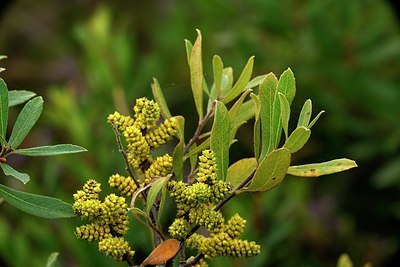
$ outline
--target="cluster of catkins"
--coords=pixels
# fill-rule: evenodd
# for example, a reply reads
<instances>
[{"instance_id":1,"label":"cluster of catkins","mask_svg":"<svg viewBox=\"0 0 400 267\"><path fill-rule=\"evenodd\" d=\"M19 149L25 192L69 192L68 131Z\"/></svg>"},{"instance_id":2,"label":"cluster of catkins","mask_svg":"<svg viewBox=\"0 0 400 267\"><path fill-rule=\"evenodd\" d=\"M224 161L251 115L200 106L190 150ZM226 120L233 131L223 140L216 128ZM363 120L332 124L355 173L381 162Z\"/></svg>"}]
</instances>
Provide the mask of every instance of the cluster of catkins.
<instances>
[{"instance_id":1,"label":"cluster of catkins","mask_svg":"<svg viewBox=\"0 0 400 267\"><path fill-rule=\"evenodd\" d=\"M82 190L77 191L74 195L75 202L73 206L74 213L85 220L92 221L90 223L76 228L75 233L77 237L85 240L98 242L99 251L117 260L124 260L126 257L131 258L134 253L131 249L127 241L124 240L123 235L128 231L128 207L125 201L125 197L131 197L137 190L138 185L131 176L126 177L119 174L113 174L108 181L110 187L117 189L121 196L113 194L107 195L103 202L99 201L100 184L93 180L87 181ZM141 98L136 100L136 104L134 107L134 118L128 116L124 116L116 112L108 116L108 122L124 136L127 144L127 157L130 165L136 170L139 175L140 186L148 184L156 177L163 177L170 173L172 169L172 157L167 154L153 159L151 151L166 143L176 132L176 123L174 118L168 119L161 124L157 125L160 115L160 108L158 104L153 101L146 98Z\"/></svg>"},{"instance_id":2,"label":"cluster of catkins","mask_svg":"<svg viewBox=\"0 0 400 267\"><path fill-rule=\"evenodd\" d=\"M172 169L172 158L169 154L152 159L151 150L155 149L166 143L176 132L176 123L175 118L166 119L158 125L157 124L160 117L160 108L158 104L152 100L145 98L138 98L134 107L134 118L122 115L116 112L108 116L108 120L125 138L127 146L127 155L129 163L136 169L141 177L138 177L142 185L150 183L154 177L163 177L170 173Z\"/></svg>"},{"instance_id":3,"label":"cluster of catkins","mask_svg":"<svg viewBox=\"0 0 400 267\"><path fill-rule=\"evenodd\" d=\"M231 193L231 188L229 183L216 179L216 165L215 158L211 150L204 150L199 158L199 166L195 183L188 185L181 181L169 181L168 186L171 196L175 199L177 207L177 216L169 228L169 232L171 236L179 240L185 240L195 224L205 228L209 234L208 237L195 233L186 240L186 246L196 250L205 255L205 258L209 258L223 255L235 257L248 257L256 255L260 253L260 246L255 243L240 239L240 236L244 229L246 221L236 214L226 224L220 211L214 209L217 204ZM206 261L201 261L200 266L206 266Z\"/></svg>"},{"instance_id":4,"label":"cluster of catkins","mask_svg":"<svg viewBox=\"0 0 400 267\"><path fill-rule=\"evenodd\" d=\"M84 185L82 190L78 190L74 195L74 200L73 209L74 213L84 220L91 221L91 223L77 227L75 231L76 236L84 240L98 242L98 247L100 252L117 260L122 260L126 257L131 258L134 254L127 241L124 240L123 236L128 230L128 214L127 205L124 197L111 194L106 197L102 203L99 198L99 194L101 190L99 183L90 178Z\"/></svg>"}]
</instances>

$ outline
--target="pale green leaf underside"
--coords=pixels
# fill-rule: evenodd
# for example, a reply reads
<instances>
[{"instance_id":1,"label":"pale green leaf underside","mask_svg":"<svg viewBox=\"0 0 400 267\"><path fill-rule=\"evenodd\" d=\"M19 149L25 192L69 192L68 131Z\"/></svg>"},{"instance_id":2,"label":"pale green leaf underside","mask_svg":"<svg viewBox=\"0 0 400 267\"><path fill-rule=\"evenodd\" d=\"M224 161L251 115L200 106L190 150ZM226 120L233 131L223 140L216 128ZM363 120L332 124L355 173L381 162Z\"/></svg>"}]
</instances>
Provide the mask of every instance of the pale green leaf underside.
<instances>
[{"instance_id":1,"label":"pale green leaf underside","mask_svg":"<svg viewBox=\"0 0 400 267\"><path fill-rule=\"evenodd\" d=\"M76 145L68 144L57 144L59 145L49 146L43 146L30 148L22 149L18 149L12 152L15 154L18 154L28 156L51 156L56 155L67 154L84 152L88 151L84 148Z\"/></svg>"},{"instance_id":2,"label":"pale green leaf underside","mask_svg":"<svg viewBox=\"0 0 400 267\"><path fill-rule=\"evenodd\" d=\"M278 94L280 103L281 115L281 122L285 135L286 140L288 137L288 128L290 116L290 105L288 101L285 96L281 93L279 92Z\"/></svg>"},{"instance_id":3,"label":"pale green leaf underside","mask_svg":"<svg viewBox=\"0 0 400 267\"><path fill-rule=\"evenodd\" d=\"M260 163L249 186L242 191L262 191L264 192L270 190L276 186L281 183L285 176L289 166L290 165L291 155L289 150L285 148L281 148L273 151L265 156L265 157Z\"/></svg>"},{"instance_id":4,"label":"pale green leaf underside","mask_svg":"<svg viewBox=\"0 0 400 267\"><path fill-rule=\"evenodd\" d=\"M212 62L213 64L213 68L214 84L215 88L214 86L215 93L212 93L213 100L219 97L221 93L221 87L223 75L223 63L221 58L217 55L215 55Z\"/></svg>"},{"instance_id":5,"label":"pale green leaf underside","mask_svg":"<svg viewBox=\"0 0 400 267\"><path fill-rule=\"evenodd\" d=\"M13 168L9 165L5 163L0 163L0 167L1 167L5 175L11 176L19 180L25 184L30 180L30 178L28 174L18 172L18 171Z\"/></svg>"},{"instance_id":6,"label":"pale green leaf underside","mask_svg":"<svg viewBox=\"0 0 400 267\"><path fill-rule=\"evenodd\" d=\"M295 130L291 134L285 143L284 146L286 148L292 153L294 153L301 149L307 142L311 134L311 130L308 129L302 126L295 128Z\"/></svg>"},{"instance_id":7,"label":"pale green leaf underside","mask_svg":"<svg viewBox=\"0 0 400 267\"><path fill-rule=\"evenodd\" d=\"M213 126L211 132L211 141L210 146L214 153L216 160L217 166L217 179L225 179L229 163L229 153L230 139L229 141L230 133L230 127L229 114L227 109L222 102L217 101L215 113Z\"/></svg>"},{"instance_id":8,"label":"pale green leaf underside","mask_svg":"<svg viewBox=\"0 0 400 267\"><path fill-rule=\"evenodd\" d=\"M241 183L255 170L257 166L257 162L255 158L244 158L234 163L228 168L226 181L228 182L235 188Z\"/></svg>"},{"instance_id":9,"label":"pale green leaf underside","mask_svg":"<svg viewBox=\"0 0 400 267\"><path fill-rule=\"evenodd\" d=\"M46 267L54 267L56 263L59 253L58 252L54 252L50 254L48 258L46 263Z\"/></svg>"},{"instance_id":10,"label":"pale green leaf underside","mask_svg":"<svg viewBox=\"0 0 400 267\"><path fill-rule=\"evenodd\" d=\"M11 205L29 214L40 217L52 219L59 218L70 218L75 216L73 213L71 205L58 199L50 197L32 194L15 190L0 184L0 197L2 198Z\"/></svg>"},{"instance_id":11,"label":"pale green leaf underside","mask_svg":"<svg viewBox=\"0 0 400 267\"><path fill-rule=\"evenodd\" d=\"M175 176L176 176L178 180L182 180L183 176L183 161L184 141L184 125L185 121L184 117L180 116L176 116L175 118L177 126L177 136L179 140L179 142L176 146L173 152L173 165Z\"/></svg>"},{"instance_id":12,"label":"pale green leaf underside","mask_svg":"<svg viewBox=\"0 0 400 267\"><path fill-rule=\"evenodd\" d=\"M300 113L297 126L299 127L302 126L308 128L309 123L310 121L312 110L312 101L309 99L305 101L305 102Z\"/></svg>"},{"instance_id":13,"label":"pale green leaf underside","mask_svg":"<svg viewBox=\"0 0 400 267\"><path fill-rule=\"evenodd\" d=\"M193 94L195 104L197 111L199 115L200 122L203 118L203 77L202 54L202 49L201 44L202 40L200 31L197 29L198 36L193 46L189 62L190 70L191 86Z\"/></svg>"},{"instance_id":14,"label":"pale green leaf underside","mask_svg":"<svg viewBox=\"0 0 400 267\"><path fill-rule=\"evenodd\" d=\"M319 177L319 176L331 174L348 170L357 166L356 162L349 159L344 158L340 159L337 159L321 163L310 164L295 166L290 166L287 173L291 175L303 177Z\"/></svg>"},{"instance_id":15,"label":"pale green leaf underside","mask_svg":"<svg viewBox=\"0 0 400 267\"><path fill-rule=\"evenodd\" d=\"M167 119L171 118L171 114L162 91L157 79L155 78L153 78L153 82L151 85L153 95L157 103L159 104L163 118Z\"/></svg>"},{"instance_id":16,"label":"pale green leaf underside","mask_svg":"<svg viewBox=\"0 0 400 267\"><path fill-rule=\"evenodd\" d=\"M235 85L229 91L228 90L226 95L222 97L223 103L228 103L237 97L240 93L246 89L246 86L250 80L253 69L254 60L254 56L252 56L248 61Z\"/></svg>"},{"instance_id":17,"label":"pale green leaf underside","mask_svg":"<svg viewBox=\"0 0 400 267\"><path fill-rule=\"evenodd\" d=\"M21 111L16 121L9 140L8 143L11 147L16 148L18 147L27 135L38 119L39 118L43 108L43 99L40 97L36 97L28 102Z\"/></svg>"},{"instance_id":18,"label":"pale green leaf underside","mask_svg":"<svg viewBox=\"0 0 400 267\"><path fill-rule=\"evenodd\" d=\"M13 91L9 91L9 101L8 106L10 107L18 105L24 103L35 96L37 95L33 92L28 91L24 90L11 90Z\"/></svg>"},{"instance_id":19,"label":"pale green leaf underside","mask_svg":"<svg viewBox=\"0 0 400 267\"><path fill-rule=\"evenodd\" d=\"M168 181L169 177L168 176L166 177L162 177L157 179L153 184L149 190L146 203L146 213L149 214L153 205L157 198L157 197L165 183Z\"/></svg>"}]
</instances>

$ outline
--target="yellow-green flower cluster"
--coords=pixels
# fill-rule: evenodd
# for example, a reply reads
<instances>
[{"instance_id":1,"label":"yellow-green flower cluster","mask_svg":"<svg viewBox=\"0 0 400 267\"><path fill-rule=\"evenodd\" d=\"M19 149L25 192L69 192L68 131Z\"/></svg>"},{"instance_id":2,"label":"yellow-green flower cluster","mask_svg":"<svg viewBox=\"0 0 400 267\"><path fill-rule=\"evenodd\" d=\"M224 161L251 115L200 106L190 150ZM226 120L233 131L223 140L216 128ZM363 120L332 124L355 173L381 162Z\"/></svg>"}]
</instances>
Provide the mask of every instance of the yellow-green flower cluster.
<instances>
[{"instance_id":1,"label":"yellow-green flower cluster","mask_svg":"<svg viewBox=\"0 0 400 267\"><path fill-rule=\"evenodd\" d=\"M132 117L122 115L119 113L115 111L114 113L109 115L108 118L107 117L109 123L117 127L117 129L121 131L121 132L125 131L125 130L128 126L132 126L134 123L134 121Z\"/></svg>"},{"instance_id":2,"label":"yellow-green flower cluster","mask_svg":"<svg viewBox=\"0 0 400 267\"><path fill-rule=\"evenodd\" d=\"M198 263L197 263L191 266L196 267L207 267L209 266L206 261L203 258L199 260ZM194 259L193 255L192 257L189 257L187 261L187 263L188 263Z\"/></svg>"},{"instance_id":3,"label":"yellow-green flower cluster","mask_svg":"<svg viewBox=\"0 0 400 267\"><path fill-rule=\"evenodd\" d=\"M246 221L237 214L235 214L226 224L221 227L219 232L211 233L210 238L196 233L187 239L186 244L189 248L196 249L201 253L204 254L206 258L210 258L218 256L247 257L258 255L260 252L260 246L252 241L243 240L239 238L243 231Z\"/></svg>"},{"instance_id":4,"label":"yellow-green flower cluster","mask_svg":"<svg viewBox=\"0 0 400 267\"><path fill-rule=\"evenodd\" d=\"M130 177L125 177L121 175L117 174L113 174L115 175L110 176L108 182L110 186L111 187L117 189L120 193L122 195L128 197L132 196L137 189L137 187L133 179L129 176Z\"/></svg>"},{"instance_id":5,"label":"yellow-green flower cluster","mask_svg":"<svg viewBox=\"0 0 400 267\"><path fill-rule=\"evenodd\" d=\"M131 258L133 257L134 253L131 249L127 241L126 241L121 237L110 237L104 239L99 242L99 251L104 254L113 258L116 260L123 261L124 257Z\"/></svg>"},{"instance_id":6,"label":"yellow-green flower cluster","mask_svg":"<svg viewBox=\"0 0 400 267\"><path fill-rule=\"evenodd\" d=\"M228 183L221 181L216 181L215 173L216 167L215 158L211 150L205 150L199 158L199 169L195 184L188 185L181 181L169 181L168 188L170 192L170 196L174 198L177 206L177 217L168 230L172 237L182 240L190 230L190 226L196 225L203 226L211 232L220 231L224 221L221 213L214 210L216 204L231 192L231 188Z\"/></svg>"},{"instance_id":7,"label":"yellow-green flower cluster","mask_svg":"<svg viewBox=\"0 0 400 267\"><path fill-rule=\"evenodd\" d=\"M134 117L124 116L116 112L108 116L108 121L122 133L126 141L127 147L127 157L129 162L139 173L140 184L148 184L157 176L165 176L172 170L172 158L167 155L159 157L154 160L151 154L151 150L155 149L164 144L176 134L177 129L176 118L167 119L158 125L157 124L160 117L160 108L158 104L152 100L145 98L136 99L136 104L133 109L134 111ZM123 192L130 192L131 188L123 190L123 183L119 183L118 189Z\"/></svg>"},{"instance_id":8,"label":"yellow-green flower cluster","mask_svg":"<svg viewBox=\"0 0 400 267\"><path fill-rule=\"evenodd\" d=\"M85 183L82 190L78 190L74 197L75 201L73 205L73 210L81 219L91 221L91 223L77 227L75 233L78 238L86 240L99 242L99 249L101 252L111 256L115 259L120 260L125 256L129 257L133 254L127 242L123 240L123 236L128 230L128 210L125 202L125 198L114 194L108 195L102 203L99 198L100 186L101 185L92 179ZM115 174L111 180L116 181L122 181L121 185L125 180ZM131 192L126 191L127 194Z\"/></svg>"},{"instance_id":9,"label":"yellow-green flower cluster","mask_svg":"<svg viewBox=\"0 0 400 267\"><path fill-rule=\"evenodd\" d=\"M151 182L154 178L159 177L164 177L169 174L172 169L173 165L172 164L172 157L167 154L163 155L165 156L157 157L156 159L145 172L145 178L144 183L147 184Z\"/></svg>"},{"instance_id":10,"label":"yellow-green flower cluster","mask_svg":"<svg viewBox=\"0 0 400 267\"><path fill-rule=\"evenodd\" d=\"M160 108L158 104L152 100L148 100L147 98L140 98L136 100L136 104L134 107L135 116L135 120L134 125L138 128L142 130L148 130L154 128L160 116Z\"/></svg>"}]
</instances>

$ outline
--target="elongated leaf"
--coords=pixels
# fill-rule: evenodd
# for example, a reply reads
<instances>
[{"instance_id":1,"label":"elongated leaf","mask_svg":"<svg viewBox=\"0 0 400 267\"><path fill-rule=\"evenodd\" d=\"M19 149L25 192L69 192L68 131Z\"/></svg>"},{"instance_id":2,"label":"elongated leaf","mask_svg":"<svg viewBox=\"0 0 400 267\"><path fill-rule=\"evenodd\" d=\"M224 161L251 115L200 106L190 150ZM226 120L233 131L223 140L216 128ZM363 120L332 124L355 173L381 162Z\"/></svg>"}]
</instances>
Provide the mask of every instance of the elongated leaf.
<instances>
[{"instance_id":1,"label":"elongated leaf","mask_svg":"<svg viewBox=\"0 0 400 267\"><path fill-rule=\"evenodd\" d=\"M171 118L171 114L170 112L167 104L162 91L159 84L157 79L155 78L153 78L153 82L151 85L153 95L156 101L159 105L161 110L161 113L164 119L168 119Z\"/></svg>"},{"instance_id":2,"label":"elongated leaf","mask_svg":"<svg viewBox=\"0 0 400 267\"><path fill-rule=\"evenodd\" d=\"M7 86L3 79L0 78L0 135L4 141L6 132L8 120L8 104L9 106L8 99L8 93ZM4 145L3 141L1 145Z\"/></svg>"},{"instance_id":3,"label":"elongated leaf","mask_svg":"<svg viewBox=\"0 0 400 267\"><path fill-rule=\"evenodd\" d=\"M281 117L281 121L283 129L285 134L285 138L288 139L288 128L290 116L290 105L288 101L285 96L282 93L278 92L279 99L280 103Z\"/></svg>"},{"instance_id":4,"label":"elongated leaf","mask_svg":"<svg viewBox=\"0 0 400 267\"><path fill-rule=\"evenodd\" d=\"M59 253L58 252L54 252L52 253L51 253L47 260L46 265L46 267L54 267L56 264Z\"/></svg>"},{"instance_id":5,"label":"elongated leaf","mask_svg":"<svg viewBox=\"0 0 400 267\"><path fill-rule=\"evenodd\" d=\"M295 166L290 166L287 173L291 175L303 177L319 177L319 176L331 174L348 170L357 166L356 162L349 159L343 158L320 163L310 164Z\"/></svg>"},{"instance_id":6,"label":"elongated leaf","mask_svg":"<svg viewBox=\"0 0 400 267\"><path fill-rule=\"evenodd\" d=\"M223 75L223 63L221 59L218 55L215 55L213 58L213 71L214 79L215 91L215 95L213 99L218 99L221 93L221 87Z\"/></svg>"},{"instance_id":7,"label":"elongated leaf","mask_svg":"<svg viewBox=\"0 0 400 267\"><path fill-rule=\"evenodd\" d=\"M17 154L28 156L49 156L65 154L78 153L88 151L84 148L76 145L68 144L57 144L59 145L49 146L43 146L30 148L22 149L17 149L12 152L12 153Z\"/></svg>"},{"instance_id":8,"label":"elongated leaf","mask_svg":"<svg viewBox=\"0 0 400 267\"><path fill-rule=\"evenodd\" d=\"M24 107L20 113L16 121L11 134L8 144L15 149L18 147L27 135L38 119L39 118L43 108L43 101L42 97L36 97L28 102Z\"/></svg>"},{"instance_id":9,"label":"elongated leaf","mask_svg":"<svg viewBox=\"0 0 400 267\"><path fill-rule=\"evenodd\" d=\"M318 120L323 113L325 113L325 112L323 109L312 121L308 126L309 129L311 129L311 128Z\"/></svg>"},{"instance_id":10,"label":"elongated leaf","mask_svg":"<svg viewBox=\"0 0 400 267\"><path fill-rule=\"evenodd\" d=\"M202 41L201 32L197 29L198 36L194 44L191 52L190 61L190 68L191 86L193 94L195 104L197 111L199 115L200 122L203 118L203 77L202 54L202 47L201 45Z\"/></svg>"},{"instance_id":11,"label":"elongated leaf","mask_svg":"<svg viewBox=\"0 0 400 267\"><path fill-rule=\"evenodd\" d=\"M197 160L197 154L194 154L190 156L190 165L192 170L194 170L196 168ZM193 144L189 150L189 154L190 152L190 151L197 148L197 145L195 144Z\"/></svg>"},{"instance_id":12,"label":"elongated leaf","mask_svg":"<svg viewBox=\"0 0 400 267\"><path fill-rule=\"evenodd\" d=\"M312 112L312 102L309 98L308 100L306 100L302 108L299 118L297 126L300 127L300 126L307 127L308 127L310 120Z\"/></svg>"},{"instance_id":13,"label":"elongated leaf","mask_svg":"<svg viewBox=\"0 0 400 267\"><path fill-rule=\"evenodd\" d=\"M223 102L224 103L228 103L237 97L240 93L246 89L246 86L250 80L253 69L254 60L254 56L252 56L248 61L241 74L239 78L231 90L228 91L226 95L221 98Z\"/></svg>"},{"instance_id":14,"label":"elongated leaf","mask_svg":"<svg viewBox=\"0 0 400 267\"><path fill-rule=\"evenodd\" d=\"M280 112L277 106L279 104L275 101L276 89L277 91L278 80L273 73L269 73L260 85L259 90L259 96L261 104L260 112L261 124L261 145L262 143L260 158L264 158L267 153L271 152L274 148L274 140L277 138L274 136L278 134L278 127L280 119Z\"/></svg>"},{"instance_id":15,"label":"elongated leaf","mask_svg":"<svg viewBox=\"0 0 400 267\"><path fill-rule=\"evenodd\" d=\"M282 128L282 124L280 116L281 116L281 106L279 100L278 93L282 93L286 98L290 106L294 98L296 90L295 87L295 80L294 75L290 68L289 68L283 72L279 79L277 87L277 92L274 99L274 109L273 126L272 133L271 137L273 137L272 144L273 145L269 147L269 151L278 147L281 138Z\"/></svg>"},{"instance_id":16,"label":"elongated leaf","mask_svg":"<svg viewBox=\"0 0 400 267\"><path fill-rule=\"evenodd\" d=\"M225 179L229 163L229 150L230 142L229 138L230 134L230 126L228 110L222 102L217 101L215 114L213 126L211 132L211 141L210 146L214 153L216 159L217 165L217 179L223 180Z\"/></svg>"},{"instance_id":17,"label":"elongated leaf","mask_svg":"<svg viewBox=\"0 0 400 267\"><path fill-rule=\"evenodd\" d=\"M279 79L278 85L277 87L277 91L280 92L285 95L289 103L290 104L291 104L295 96L296 91L295 84L295 80L294 75L290 68L287 69L287 70L283 72Z\"/></svg>"},{"instance_id":18,"label":"elongated leaf","mask_svg":"<svg viewBox=\"0 0 400 267\"><path fill-rule=\"evenodd\" d=\"M230 67L226 67L228 68L224 68L223 73L223 77L221 87L221 93L222 95L226 95L232 88L233 84L233 69Z\"/></svg>"},{"instance_id":19,"label":"elongated leaf","mask_svg":"<svg viewBox=\"0 0 400 267\"><path fill-rule=\"evenodd\" d=\"M9 165L5 163L0 163L0 167L1 167L5 175L11 176L19 180L25 184L30 180L30 178L28 174L18 172L18 171L14 169Z\"/></svg>"},{"instance_id":20,"label":"elongated leaf","mask_svg":"<svg viewBox=\"0 0 400 267\"><path fill-rule=\"evenodd\" d=\"M157 197L162 189L163 187L169 179L170 178L170 174L169 176L165 177L158 178L153 184L150 189L148 193L146 204L146 213L149 214L152 208L155 201L156 201Z\"/></svg>"},{"instance_id":21,"label":"elongated leaf","mask_svg":"<svg viewBox=\"0 0 400 267\"><path fill-rule=\"evenodd\" d=\"M257 160L254 158L244 158L234 163L228 168L226 181L228 182L235 188L241 183L256 169L257 165Z\"/></svg>"},{"instance_id":22,"label":"elongated leaf","mask_svg":"<svg viewBox=\"0 0 400 267\"><path fill-rule=\"evenodd\" d=\"M185 122L184 117L180 116L176 116L177 130L177 136L179 140L179 142L176 146L173 152L173 166L175 175L178 180L182 180L183 178L183 161L184 141L184 124Z\"/></svg>"},{"instance_id":23,"label":"elongated leaf","mask_svg":"<svg viewBox=\"0 0 400 267\"><path fill-rule=\"evenodd\" d=\"M289 149L284 148L273 151L264 158L261 162L248 188L243 191L266 191L270 190L276 186L281 183L285 176L290 164L291 156Z\"/></svg>"},{"instance_id":24,"label":"elongated leaf","mask_svg":"<svg viewBox=\"0 0 400 267\"><path fill-rule=\"evenodd\" d=\"M245 89L249 89L254 88L260 85L262 81L266 78L267 75L261 75L259 76L258 76L249 81L246 86Z\"/></svg>"},{"instance_id":25,"label":"elongated leaf","mask_svg":"<svg viewBox=\"0 0 400 267\"><path fill-rule=\"evenodd\" d=\"M252 90L246 90L235 103L231 108L229 111L229 118L232 125L234 125L236 121L237 122L236 118L237 118L239 114L240 108L242 105L244 101L244 100L249 93L251 93Z\"/></svg>"},{"instance_id":26,"label":"elongated leaf","mask_svg":"<svg viewBox=\"0 0 400 267\"><path fill-rule=\"evenodd\" d=\"M183 158L184 161L193 156L210 147L210 138L208 138L205 140L199 145L191 150L188 151L190 152L186 154Z\"/></svg>"},{"instance_id":27,"label":"elongated leaf","mask_svg":"<svg viewBox=\"0 0 400 267\"><path fill-rule=\"evenodd\" d=\"M255 105L253 100L249 100L245 102L244 102L240 107L234 122L234 123L232 124L237 125L243 122L243 121L247 121L254 117L255 113Z\"/></svg>"},{"instance_id":28,"label":"elongated leaf","mask_svg":"<svg viewBox=\"0 0 400 267\"><path fill-rule=\"evenodd\" d=\"M164 206L165 206L166 198L166 197L168 193L167 188L167 181L163 186L161 192L159 208L157 214L157 218L156 220L159 227L161 230L160 224L163 212L165 211Z\"/></svg>"},{"instance_id":29,"label":"elongated leaf","mask_svg":"<svg viewBox=\"0 0 400 267\"><path fill-rule=\"evenodd\" d=\"M155 248L150 254L142 263L140 266L153 265L158 265L167 261L173 258L179 250L180 244L179 240L173 239L169 239L164 241Z\"/></svg>"},{"instance_id":30,"label":"elongated leaf","mask_svg":"<svg viewBox=\"0 0 400 267\"><path fill-rule=\"evenodd\" d=\"M185 47L186 49L187 61L190 68L190 60L193 47L193 45L190 41L185 39L184 42L185 40Z\"/></svg>"},{"instance_id":31,"label":"elongated leaf","mask_svg":"<svg viewBox=\"0 0 400 267\"><path fill-rule=\"evenodd\" d=\"M13 91L9 91L9 104L8 102L9 107L16 106L16 105L24 103L35 96L37 95L33 92L28 91L24 90L11 90Z\"/></svg>"},{"instance_id":32,"label":"elongated leaf","mask_svg":"<svg viewBox=\"0 0 400 267\"><path fill-rule=\"evenodd\" d=\"M301 126L296 128L289 137L284 145L284 147L288 149L291 153L294 153L301 149L307 142L311 134L311 130L310 130L305 127Z\"/></svg>"},{"instance_id":33,"label":"elongated leaf","mask_svg":"<svg viewBox=\"0 0 400 267\"><path fill-rule=\"evenodd\" d=\"M55 198L39 195L32 194L15 190L8 187L0 184L0 196L7 202L11 205L29 214L40 217L52 219L59 218L70 218L75 216L73 212L70 204Z\"/></svg>"},{"instance_id":34,"label":"elongated leaf","mask_svg":"<svg viewBox=\"0 0 400 267\"><path fill-rule=\"evenodd\" d=\"M261 151L260 149L261 143L261 121L260 117L261 107L261 103L258 96L252 93L251 97L254 102L255 106L255 116L254 131L253 135L254 147L254 151L255 157L258 162Z\"/></svg>"}]
</instances>

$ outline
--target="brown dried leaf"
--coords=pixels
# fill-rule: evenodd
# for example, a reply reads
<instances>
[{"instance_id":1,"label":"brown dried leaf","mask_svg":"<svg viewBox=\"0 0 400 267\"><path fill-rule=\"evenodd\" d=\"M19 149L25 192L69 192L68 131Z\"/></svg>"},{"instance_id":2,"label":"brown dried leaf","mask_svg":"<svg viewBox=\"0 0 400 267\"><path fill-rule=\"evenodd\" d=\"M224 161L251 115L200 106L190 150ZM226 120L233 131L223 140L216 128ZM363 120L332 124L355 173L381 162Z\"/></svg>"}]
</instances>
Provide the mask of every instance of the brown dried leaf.
<instances>
[{"instance_id":1,"label":"brown dried leaf","mask_svg":"<svg viewBox=\"0 0 400 267\"><path fill-rule=\"evenodd\" d=\"M179 251L180 243L178 240L174 239L169 239L164 241L155 248L146 259L142 262L141 266L151 265L155 265L160 264L167 261L175 256L178 251Z\"/></svg>"}]
</instances>

